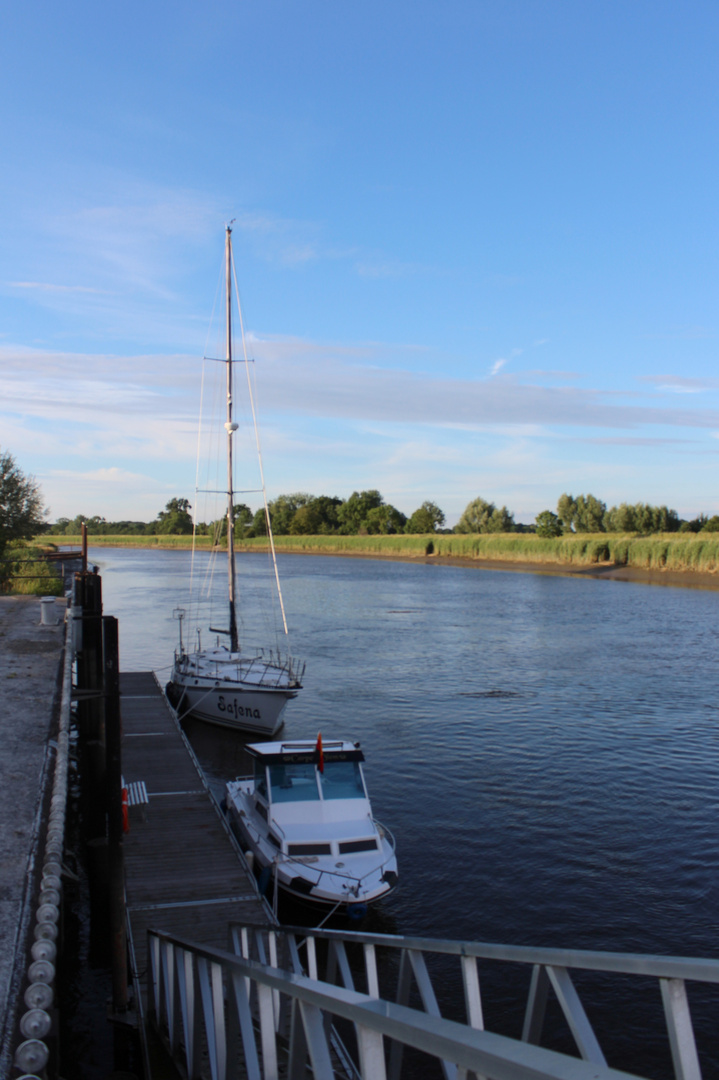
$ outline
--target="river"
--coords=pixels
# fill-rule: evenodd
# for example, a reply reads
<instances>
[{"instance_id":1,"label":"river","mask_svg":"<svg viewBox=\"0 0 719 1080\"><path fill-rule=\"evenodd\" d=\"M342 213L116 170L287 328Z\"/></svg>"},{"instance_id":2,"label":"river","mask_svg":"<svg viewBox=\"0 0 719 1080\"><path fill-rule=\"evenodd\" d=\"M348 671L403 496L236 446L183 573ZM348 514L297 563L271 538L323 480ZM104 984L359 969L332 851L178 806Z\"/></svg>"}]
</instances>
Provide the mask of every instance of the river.
<instances>
[{"instance_id":1,"label":"river","mask_svg":"<svg viewBox=\"0 0 719 1080\"><path fill-rule=\"evenodd\" d=\"M401 885L374 916L377 927L402 933L537 945L718 957L717 904L719 765L719 593L571 577L359 559L282 555L279 562L294 654L307 662L304 690L287 708L284 737L360 739L374 812L392 829L397 842ZM186 598L190 553L97 548L90 553L102 573L105 613L119 616L122 670L156 668L162 682L167 679L178 628L171 611ZM240 768L242 740L235 734L195 723L188 733L216 790ZM243 595L253 600L264 559L244 554L238 559ZM712 1024L704 998L695 1011L700 1040ZM719 1075L717 1051L707 1048L704 1075ZM515 1035L520 1015L508 1010L507 1028ZM657 1048L656 1075L665 1075L663 1051ZM606 1005L608 1023L618 1004L616 997ZM649 1024L641 1006L634 1020Z\"/></svg>"}]
</instances>

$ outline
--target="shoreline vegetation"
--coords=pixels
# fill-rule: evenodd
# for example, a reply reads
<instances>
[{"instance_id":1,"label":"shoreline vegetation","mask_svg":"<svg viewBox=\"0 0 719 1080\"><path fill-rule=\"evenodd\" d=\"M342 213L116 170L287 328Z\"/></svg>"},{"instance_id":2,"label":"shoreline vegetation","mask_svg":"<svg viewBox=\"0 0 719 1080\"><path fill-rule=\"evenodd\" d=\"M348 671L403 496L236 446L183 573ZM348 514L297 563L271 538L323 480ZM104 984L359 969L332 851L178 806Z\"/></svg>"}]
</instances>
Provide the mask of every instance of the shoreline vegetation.
<instances>
[{"instance_id":1,"label":"shoreline vegetation","mask_svg":"<svg viewBox=\"0 0 719 1080\"><path fill-rule=\"evenodd\" d=\"M438 564L456 564L496 569L512 569L530 572L570 573L677 584L701 584L719 589L719 534L673 533L651 535L579 533L557 537L543 537L527 533L356 535L285 535L274 538L278 553L348 556L407 560ZM187 535L90 535L89 546L172 550L191 549L193 539ZM267 551L266 536L235 541L237 553ZM65 535L51 546L79 545L81 537ZM211 536L197 536L196 549L212 550L213 545ZM37 538L37 544L48 547L48 537Z\"/></svg>"}]
</instances>

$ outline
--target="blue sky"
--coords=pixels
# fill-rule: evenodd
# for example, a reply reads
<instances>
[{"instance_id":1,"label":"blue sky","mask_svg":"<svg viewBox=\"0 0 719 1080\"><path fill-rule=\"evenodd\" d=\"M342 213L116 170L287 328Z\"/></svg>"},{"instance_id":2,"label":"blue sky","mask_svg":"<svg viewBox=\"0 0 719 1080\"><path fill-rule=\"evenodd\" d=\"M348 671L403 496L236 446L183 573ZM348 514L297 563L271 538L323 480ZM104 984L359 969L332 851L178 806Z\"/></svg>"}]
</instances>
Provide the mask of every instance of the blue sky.
<instances>
[{"instance_id":1,"label":"blue sky","mask_svg":"<svg viewBox=\"0 0 719 1080\"><path fill-rule=\"evenodd\" d=\"M268 493L339 494L373 486L407 514L429 498L454 522L468 501L481 494L530 521L567 491L618 501L666 503L687 517L719 511L719 440L717 159L719 6L713 2L518 0L335 2L264 0L107 5L29 1L4 7L0 22L0 442L41 484L52 518L82 513L151 520L173 495L193 498L200 364L222 259L225 223L234 217L235 259L256 377Z\"/></svg>"}]
</instances>

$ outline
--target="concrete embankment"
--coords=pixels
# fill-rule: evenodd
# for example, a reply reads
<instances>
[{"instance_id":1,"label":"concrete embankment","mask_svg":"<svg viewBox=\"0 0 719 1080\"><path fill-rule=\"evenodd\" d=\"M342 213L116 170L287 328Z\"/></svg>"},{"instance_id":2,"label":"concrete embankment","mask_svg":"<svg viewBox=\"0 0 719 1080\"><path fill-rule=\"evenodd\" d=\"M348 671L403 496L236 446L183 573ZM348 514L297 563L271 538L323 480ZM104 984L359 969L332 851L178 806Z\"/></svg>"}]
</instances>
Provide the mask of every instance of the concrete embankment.
<instances>
[{"instance_id":1,"label":"concrete embankment","mask_svg":"<svg viewBox=\"0 0 719 1080\"><path fill-rule=\"evenodd\" d=\"M21 996L25 973L31 961L32 923L40 882L42 848L50 805L61 697L65 635L65 601L58 600L52 609L54 625L41 622L41 604L36 597L1 597L0 602L0 868L0 1075L8 1076L13 1046L18 1040L16 1025L20 1015L28 1009Z\"/></svg>"}]
</instances>

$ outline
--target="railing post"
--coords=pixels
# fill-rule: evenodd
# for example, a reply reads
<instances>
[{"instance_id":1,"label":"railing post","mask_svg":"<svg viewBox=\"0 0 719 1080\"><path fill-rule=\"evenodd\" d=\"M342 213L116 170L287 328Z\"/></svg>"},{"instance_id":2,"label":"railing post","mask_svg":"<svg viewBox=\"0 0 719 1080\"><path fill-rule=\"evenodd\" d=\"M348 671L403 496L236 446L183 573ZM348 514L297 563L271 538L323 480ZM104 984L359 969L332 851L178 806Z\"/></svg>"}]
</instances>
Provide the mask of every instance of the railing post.
<instances>
[{"instance_id":1,"label":"railing post","mask_svg":"<svg viewBox=\"0 0 719 1080\"><path fill-rule=\"evenodd\" d=\"M660 979L660 984L676 1080L701 1080L701 1075L685 984L682 979Z\"/></svg>"},{"instance_id":2,"label":"railing post","mask_svg":"<svg viewBox=\"0 0 719 1080\"><path fill-rule=\"evenodd\" d=\"M536 1045L540 1044L544 1022L549 986L549 979L545 967L536 963L533 968L522 1034L522 1041Z\"/></svg>"},{"instance_id":3,"label":"railing post","mask_svg":"<svg viewBox=\"0 0 719 1080\"><path fill-rule=\"evenodd\" d=\"M411 981L411 966L407 949L401 949L400 963L396 996L396 1003L405 1006L409 1004ZM394 1039L391 1043L389 1069L390 1080L399 1080L401 1075L404 1046L401 1042Z\"/></svg>"}]
</instances>

